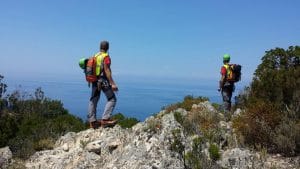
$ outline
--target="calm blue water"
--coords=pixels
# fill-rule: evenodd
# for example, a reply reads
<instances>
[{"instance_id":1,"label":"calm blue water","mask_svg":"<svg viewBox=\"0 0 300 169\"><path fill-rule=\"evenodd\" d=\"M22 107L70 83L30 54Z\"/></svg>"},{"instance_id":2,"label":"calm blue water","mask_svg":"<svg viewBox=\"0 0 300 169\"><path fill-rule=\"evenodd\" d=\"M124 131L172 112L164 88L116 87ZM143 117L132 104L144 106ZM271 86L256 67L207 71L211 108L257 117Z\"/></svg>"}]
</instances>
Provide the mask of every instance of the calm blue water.
<instances>
[{"instance_id":1,"label":"calm blue water","mask_svg":"<svg viewBox=\"0 0 300 169\"><path fill-rule=\"evenodd\" d=\"M204 96L209 98L211 102L221 103L221 99L220 94L217 90L217 83L212 85L200 83L195 84L187 83L158 83L154 81L144 82L131 82L123 80L124 81L118 81L119 92L117 94L117 104L114 113L120 112L127 116L136 118L142 121L149 116L160 111L163 106L178 102L183 100L184 96L188 95L199 96ZM51 82L35 81L29 81L7 80L5 81L8 86L8 91L12 91L18 89L33 94L36 88L41 87L44 92L46 97L53 99L57 99L62 101L65 108L69 110L69 112L85 120L86 120L88 102L91 90L83 80L79 81L69 82L55 81ZM101 118L102 113L105 102L105 96L101 95L100 101L98 105L97 118Z\"/></svg>"}]
</instances>

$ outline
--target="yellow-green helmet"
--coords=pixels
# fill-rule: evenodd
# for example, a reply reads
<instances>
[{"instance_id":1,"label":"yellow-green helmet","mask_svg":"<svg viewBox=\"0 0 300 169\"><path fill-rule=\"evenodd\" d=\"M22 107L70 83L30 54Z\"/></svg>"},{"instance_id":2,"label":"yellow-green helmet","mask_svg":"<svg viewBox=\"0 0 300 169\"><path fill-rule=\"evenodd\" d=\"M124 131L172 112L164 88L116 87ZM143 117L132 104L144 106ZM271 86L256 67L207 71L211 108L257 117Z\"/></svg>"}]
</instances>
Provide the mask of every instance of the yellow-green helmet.
<instances>
[{"instance_id":1,"label":"yellow-green helmet","mask_svg":"<svg viewBox=\"0 0 300 169\"><path fill-rule=\"evenodd\" d=\"M86 58L81 58L79 61L79 66L83 69L85 69L86 65Z\"/></svg>"},{"instance_id":2,"label":"yellow-green helmet","mask_svg":"<svg viewBox=\"0 0 300 169\"><path fill-rule=\"evenodd\" d=\"M228 54L224 54L223 59L223 61L230 61L230 55Z\"/></svg>"}]
</instances>

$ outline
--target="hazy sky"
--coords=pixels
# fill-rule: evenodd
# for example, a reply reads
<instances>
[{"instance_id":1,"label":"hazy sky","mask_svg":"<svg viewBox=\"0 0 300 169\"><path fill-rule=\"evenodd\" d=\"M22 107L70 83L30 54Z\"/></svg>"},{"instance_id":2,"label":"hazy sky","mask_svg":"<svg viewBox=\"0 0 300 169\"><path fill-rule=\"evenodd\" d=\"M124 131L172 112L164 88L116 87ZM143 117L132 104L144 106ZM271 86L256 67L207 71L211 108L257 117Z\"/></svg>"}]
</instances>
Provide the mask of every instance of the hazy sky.
<instances>
[{"instance_id":1,"label":"hazy sky","mask_svg":"<svg viewBox=\"0 0 300 169\"><path fill-rule=\"evenodd\" d=\"M88 57L99 51L99 42L105 39L110 41L110 52L114 77L128 77L139 76L144 78L159 77L167 77L216 80L220 78L220 68L222 64L222 54L229 53L232 57L231 62L238 63L243 66L243 79L247 80L251 78L265 51L277 47L287 48L292 45L300 45L300 0L251 0L246 1L240 0L128 0L44 0L0 0L0 74L21 79L45 77L49 79L82 78L82 71L78 65L78 60L82 57Z\"/></svg>"}]
</instances>

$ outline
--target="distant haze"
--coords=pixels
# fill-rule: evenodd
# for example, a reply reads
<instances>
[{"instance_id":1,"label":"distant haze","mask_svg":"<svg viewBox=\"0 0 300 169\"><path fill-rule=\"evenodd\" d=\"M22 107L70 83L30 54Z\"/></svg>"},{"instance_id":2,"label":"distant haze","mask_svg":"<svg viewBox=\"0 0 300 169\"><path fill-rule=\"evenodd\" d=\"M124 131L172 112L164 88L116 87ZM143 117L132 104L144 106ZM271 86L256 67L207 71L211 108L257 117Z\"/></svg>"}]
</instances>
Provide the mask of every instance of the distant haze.
<instances>
[{"instance_id":1,"label":"distant haze","mask_svg":"<svg viewBox=\"0 0 300 169\"><path fill-rule=\"evenodd\" d=\"M200 1L196 0L186 1L179 0L165 1L154 0L150 1L131 0L127 1L39 1L33 0L23 1L11 0L1 2L0 11L0 52L0 73L7 77L14 77L22 80L28 79L47 80L71 78L78 79L83 74L78 65L78 60L82 57L90 57L99 50L99 42L105 39L110 41L113 74L117 77L133 76L146 78L151 77L186 79L203 79L218 80L223 54L227 53L231 54L231 62L243 65L243 79L250 81L255 70L266 50L277 47L287 48L289 45L300 45L300 14L299 9L300 1L296 0L280 1L237 1Z\"/></svg>"}]
</instances>

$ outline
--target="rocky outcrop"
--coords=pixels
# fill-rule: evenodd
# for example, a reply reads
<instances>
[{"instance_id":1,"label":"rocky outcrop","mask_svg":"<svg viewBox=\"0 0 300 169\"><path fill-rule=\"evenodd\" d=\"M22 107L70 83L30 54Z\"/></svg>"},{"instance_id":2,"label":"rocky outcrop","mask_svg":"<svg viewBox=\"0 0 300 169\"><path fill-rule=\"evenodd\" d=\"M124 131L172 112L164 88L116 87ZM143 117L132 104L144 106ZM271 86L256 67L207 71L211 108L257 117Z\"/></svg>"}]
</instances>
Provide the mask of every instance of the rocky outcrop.
<instances>
[{"instance_id":1,"label":"rocky outcrop","mask_svg":"<svg viewBox=\"0 0 300 169\"><path fill-rule=\"evenodd\" d=\"M243 169L254 168L262 168L259 165L263 164L259 162L254 158L256 158L255 154L252 153L248 150L243 150L239 148L232 148L234 149L229 149L223 152L222 157L223 155L222 161L221 159L219 163L222 167L229 168Z\"/></svg>"},{"instance_id":2,"label":"rocky outcrop","mask_svg":"<svg viewBox=\"0 0 300 169\"><path fill-rule=\"evenodd\" d=\"M111 128L91 129L77 133L69 133L59 139L56 143L56 147L52 150L43 151L35 153L28 161L25 166L28 168L41 168L45 169L50 168L79 168L107 168L126 169L130 168L137 169L143 168L147 169L162 168L184 168L183 161L179 158L177 153L170 150L170 145L173 138L171 130L182 127L174 119L173 114L168 114L160 118L149 117L145 122L138 124L131 129L123 129L118 126Z\"/></svg>"},{"instance_id":3,"label":"rocky outcrop","mask_svg":"<svg viewBox=\"0 0 300 169\"><path fill-rule=\"evenodd\" d=\"M217 162L224 168L239 169L247 169L251 168L258 169L274 169L272 168L279 169L299 169L300 167L300 157L287 158L282 156L278 154L276 155L272 155L264 154L257 152L251 152L250 150L238 148L232 148L234 149L229 149L222 153L222 160L221 160Z\"/></svg>"},{"instance_id":4,"label":"rocky outcrop","mask_svg":"<svg viewBox=\"0 0 300 169\"><path fill-rule=\"evenodd\" d=\"M9 164L12 158L12 153L9 148L10 147L3 147L5 148L1 148L0 151L0 168L7 168L7 167Z\"/></svg>"},{"instance_id":5,"label":"rocky outcrop","mask_svg":"<svg viewBox=\"0 0 300 169\"><path fill-rule=\"evenodd\" d=\"M80 169L84 168L119 169L181 169L188 168L185 164L185 156L176 151L176 144L174 149L174 143L179 140L184 148L184 153L193 150L193 139L200 136L194 135L188 135L184 130L181 124L175 120L174 113L179 113L183 116L188 116L190 112L183 109L178 109L169 113L162 111L155 116L151 116L143 122L137 124L131 129L123 129L117 125L112 128L89 129L78 133L70 132L63 136L57 141L53 150L48 150L37 152L26 162L26 168L37 169ZM231 126L231 122L221 121L225 117L216 111L209 102L204 102L193 106L192 111L199 110L214 114L222 119L218 123L219 132L221 141L219 143L221 158L212 165L207 165L207 168L234 168L238 169L255 168L295 168L300 165L296 158L288 160L286 158L282 158L265 155L245 149L239 148L234 132ZM203 143L204 147L202 151L205 156L205 160L208 164L212 163L208 150L210 143ZM176 135L173 134L176 130Z\"/></svg>"}]
</instances>

